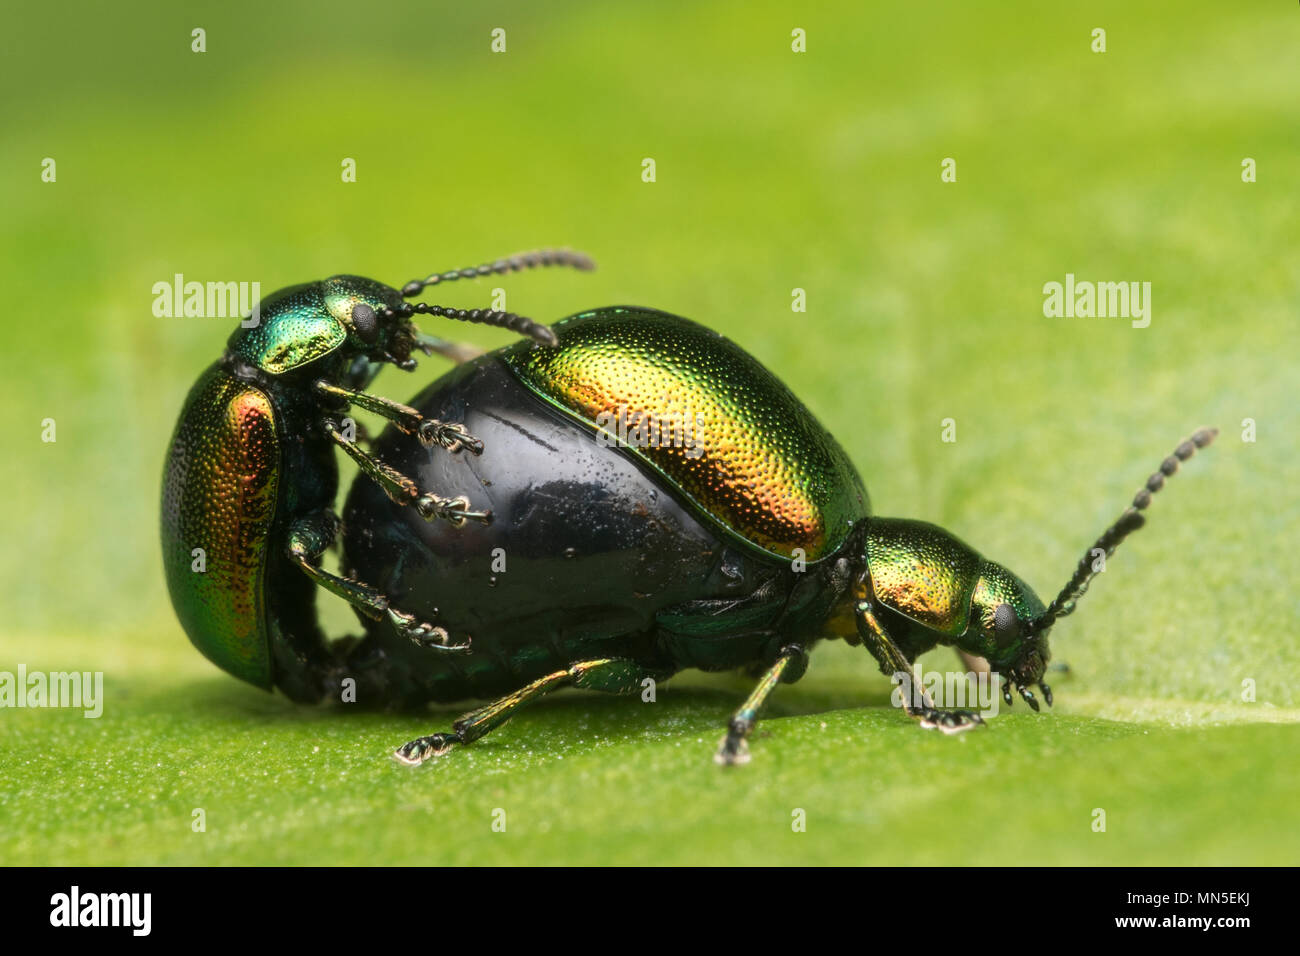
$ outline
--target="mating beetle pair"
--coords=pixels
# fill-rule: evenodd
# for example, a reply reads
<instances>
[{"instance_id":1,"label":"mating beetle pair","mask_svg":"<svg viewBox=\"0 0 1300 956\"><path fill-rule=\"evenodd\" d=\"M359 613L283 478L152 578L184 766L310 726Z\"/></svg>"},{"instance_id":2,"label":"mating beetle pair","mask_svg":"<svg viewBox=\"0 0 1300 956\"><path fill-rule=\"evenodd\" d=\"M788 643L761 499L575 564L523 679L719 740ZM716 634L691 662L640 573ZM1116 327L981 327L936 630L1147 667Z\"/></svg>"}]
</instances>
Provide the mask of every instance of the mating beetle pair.
<instances>
[{"instance_id":1,"label":"mating beetle pair","mask_svg":"<svg viewBox=\"0 0 1300 956\"><path fill-rule=\"evenodd\" d=\"M732 342L694 322L651 309L620 307L581 313L548 328L511 313L454 310L404 301L443 281L554 264L591 268L581 255L548 251L430 277L398 289L347 275L281 291L265 299L256 328L236 330L224 355L194 386L176 429L163 480L163 547L169 587L181 624L204 655L240 678L306 702L331 697L351 677L359 701L397 706L475 698L497 698L457 719L451 731L410 741L395 756L413 764L484 736L532 699L565 685L625 693L686 668L759 670L758 684L731 720L716 757L723 764L747 759L746 741L771 690L803 675L809 649L823 637L865 644L886 674L908 674L918 654L942 644L985 659L1002 678L1005 701L1016 691L1037 710L1031 686L1042 684L1051 625L1072 611L1093 576L1093 549L1108 554L1143 522L1150 496L1216 431L1201 429L1167 458L1116 523L1097 540L1059 595L1046 607L1021 579L932 524L871 516L866 488L839 444L777 378ZM364 391L385 362L410 370L416 347L459 363L406 406ZM487 354L424 335L411 323L417 313L507 326L527 336L522 342ZM318 585L352 603L365 623L366 635L330 643L315 620L314 597ZM345 577L322 571L319 559L338 534L336 445L361 466L342 518ZM921 688L907 681L906 712L925 726L960 732L982 722L971 712L937 710ZM377 413L393 423L367 454L339 423L349 404ZM194 572L196 549L206 555L206 571Z\"/></svg>"}]
</instances>

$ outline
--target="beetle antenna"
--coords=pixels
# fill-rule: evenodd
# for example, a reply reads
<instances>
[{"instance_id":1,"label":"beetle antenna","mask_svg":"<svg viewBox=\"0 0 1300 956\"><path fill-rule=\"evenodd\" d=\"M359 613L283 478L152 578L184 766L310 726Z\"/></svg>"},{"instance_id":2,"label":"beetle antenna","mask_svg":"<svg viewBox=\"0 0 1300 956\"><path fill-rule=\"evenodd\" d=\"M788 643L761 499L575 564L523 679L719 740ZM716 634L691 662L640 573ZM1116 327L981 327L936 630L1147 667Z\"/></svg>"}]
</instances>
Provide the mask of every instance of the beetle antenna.
<instances>
[{"instance_id":1,"label":"beetle antenna","mask_svg":"<svg viewBox=\"0 0 1300 956\"><path fill-rule=\"evenodd\" d=\"M395 308L387 308L378 314L387 319L397 316L409 317L415 314L430 314L447 318L505 328L527 336L545 345L554 346L558 341L554 333L549 327L526 317L512 313L486 309L455 309L424 303L403 303Z\"/></svg>"},{"instance_id":2,"label":"beetle antenna","mask_svg":"<svg viewBox=\"0 0 1300 956\"><path fill-rule=\"evenodd\" d=\"M1142 513L1149 505L1153 496L1163 488L1167 479L1176 473L1181 463L1187 461L1196 451L1209 445L1219 433L1217 428L1202 428L1182 443L1161 464L1135 496L1130 507L1125 510L1114 524L1104 532L1082 557L1071 579L1042 614L1029 623L1032 632L1040 632L1050 627L1058 618L1070 615L1100 569L1094 569L1094 554L1099 549L1109 558L1123 540L1144 525L1146 519Z\"/></svg>"},{"instance_id":3,"label":"beetle antenna","mask_svg":"<svg viewBox=\"0 0 1300 956\"><path fill-rule=\"evenodd\" d=\"M412 280L402 287L401 294L403 298L410 298L419 294L424 288L455 280L473 278L494 274L502 274L540 267L557 266L567 266L583 271L593 271L596 263L584 254L564 249L549 249L518 254L474 267L432 274L422 280Z\"/></svg>"}]
</instances>

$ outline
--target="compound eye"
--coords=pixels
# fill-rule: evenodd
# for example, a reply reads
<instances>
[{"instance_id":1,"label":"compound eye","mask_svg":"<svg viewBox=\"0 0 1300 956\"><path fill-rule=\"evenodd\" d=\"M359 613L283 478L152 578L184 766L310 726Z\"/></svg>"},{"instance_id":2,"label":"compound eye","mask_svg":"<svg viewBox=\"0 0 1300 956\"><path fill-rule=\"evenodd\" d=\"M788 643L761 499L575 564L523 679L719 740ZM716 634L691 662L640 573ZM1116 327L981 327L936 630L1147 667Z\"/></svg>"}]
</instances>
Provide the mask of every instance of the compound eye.
<instances>
[{"instance_id":1,"label":"compound eye","mask_svg":"<svg viewBox=\"0 0 1300 956\"><path fill-rule=\"evenodd\" d=\"M1014 636L1018 628L1018 620L1014 610L1008 603L1003 603L996 608L994 614L994 626L996 634L1001 638Z\"/></svg>"},{"instance_id":2,"label":"compound eye","mask_svg":"<svg viewBox=\"0 0 1300 956\"><path fill-rule=\"evenodd\" d=\"M354 328L360 338L368 344L373 344L377 338L378 328L378 321L375 311L369 306L363 303L359 303L352 309L352 320Z\"/></svg>"}]
</instances>

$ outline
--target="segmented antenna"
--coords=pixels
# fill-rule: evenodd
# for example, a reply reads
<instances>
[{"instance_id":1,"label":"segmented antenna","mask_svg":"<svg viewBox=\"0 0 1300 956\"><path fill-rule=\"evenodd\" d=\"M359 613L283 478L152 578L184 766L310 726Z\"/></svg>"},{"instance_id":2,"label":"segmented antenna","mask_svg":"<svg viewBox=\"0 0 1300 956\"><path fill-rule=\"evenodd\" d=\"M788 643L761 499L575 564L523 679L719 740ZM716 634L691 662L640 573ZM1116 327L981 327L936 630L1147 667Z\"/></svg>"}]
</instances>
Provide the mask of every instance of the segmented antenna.
<instances>
[{"instance_id":1,"label":"segmented antenna","mask_svg":"<svg viewBox=\"0 0 1300 956\"><path fill-rule=\"evenodd\" d=\"M1093 552L1100 548L1108 558L1123 540L1144 525L1146 519L1142 513L1149 505L1153 495L1163 488L1167 479L1177 472L1180 464L1191 458L1196 451L1209 445L1219 433L1217 428L1202 428L1181 444L1161 464L1158 471L1154 472L1135 496L1130 507L1125 510L1114 524L1104 532L1082 557L1071 579L1042 614L1030 623L1031 632L1041 632L1051 626L1058 618L1067 616L1074 611L1080 598L1084 595L1097 571L1093 570Z\"/></svg>"},{"instance_id":2,"label":"segmented antenna","mask_svg":"<svg viewBox=\"0 0 1300 956\"><path fill-rule=\"evenodd\" d=\"M455 309L424 303L403 303L396 308L386 308L380 313L386 320L400 315L408 318L415 314L428 314L463 321L505 328L530 337L543 344L553 346L557 344L555 333L547 326L526 317L512 313L486 309Z\"/></svg>"},{"instance_id":3,"label":"segmented antenna","mask_svg":"<svg viewBox=\"0 0 1300 956\"><path fill-rule=\"evenodd\" d=\"M595 270L595 263L585 254L564 249L549 249L518 254L474 267L432 274L422 280L412 280L402 287L401 294L404 298L410 298L419 294L427 287L455 280L473 278L494 274L502 274L540 267L565 266L584 271Z\"/></svg>"}]
</instances>

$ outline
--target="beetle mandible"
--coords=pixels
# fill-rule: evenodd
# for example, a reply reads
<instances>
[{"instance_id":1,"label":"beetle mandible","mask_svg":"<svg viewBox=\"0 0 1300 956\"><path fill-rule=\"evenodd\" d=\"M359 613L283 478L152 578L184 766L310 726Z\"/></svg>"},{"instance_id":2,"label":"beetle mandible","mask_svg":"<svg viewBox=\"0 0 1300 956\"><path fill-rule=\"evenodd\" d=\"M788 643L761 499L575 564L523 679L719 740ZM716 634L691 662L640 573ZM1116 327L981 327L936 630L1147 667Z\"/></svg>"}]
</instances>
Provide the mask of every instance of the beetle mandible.
<instances>
[{"instance_id":1,"label":"beetle mandible","mask_svg":"<svg viewBox=\"0 0 1300 956\"><path fill-rule=\"evenodd\" d=\"M712 671L748 667L760 675L753 692L731 719L714 759L725 765L748 760L747 740L772 689L803 675L811 646L825 636L866 645L884 673L901 680L906 713L924 726L957 733L983 723L975 712L939 709L911 675L917 656L940 644L989 661L1008 705L1015 691L1036 711L1035 684L1050 706L1053 696L1043 680L1053 623L1072 612L1106 556L1143 523L1152 494L1217 431L1202 428L1167 457L1115 523L1094 542L1057 596L1046 606L1023 580L932 523L872 516L866 488L842 448L785 385L737 345L695 322L652 309L611 306L557 322L555 344L526 341L465 361L411 401L420 416L460 423L482 453L457 458L413 444L391 427L377 442L376 453L427 488L471 502L486 519L473 525L429 524L403 513L370 482L357 478L344 511L344 565L473 648L452 656L413 643L372 622L348 658L347 671L370 701L396 705L497 698L455 720L450 731L413 739L394 753L411 765L479 739L535 698L566 685L627 694L688 667Z\"/></svg>"},{"instance_id":2,"label":"beetle mandible","mask_svg":"<svg viewBox=\"0 0 1300 956\"><path fill-rule=\"evenodd\" d=\"M427 521L457 525L486 519L462 497L437 495L361 449L351 421L342 417L351 405L384 416L416 447L437 447L442 454L482 451L460 423L421 416L416 410L365 391L384 364L414 370L413 349L457 359L466 357L460 346L418 331L412 316L426 314L508 328L546 345L556 342L550 328L513 313L491 310L464 310L407 301L429 287L454 280L556 265L586 270L594 267L586 255L549 249L408 282L401 290L350 274L282 289L266 297L231 336L223 356L203 373L186 398L165 462L162 489L162 551L169 593L181 624L198 650L223 669L264 689L279 687L294 700L317 701L335 686L346 668L346 654L326 641L315 616L315 588L319 586L349 602L361 615L433 654L465 654L469 646L448 641L445 630L421 620L369 584L323 571L319 561L336 537L339 521L332 510L339 480L334 450L341 447L389 500Z\"/></svg>"}]
</instances>

